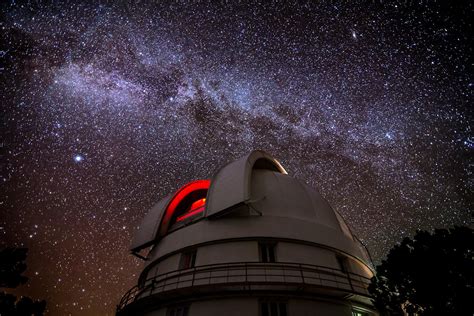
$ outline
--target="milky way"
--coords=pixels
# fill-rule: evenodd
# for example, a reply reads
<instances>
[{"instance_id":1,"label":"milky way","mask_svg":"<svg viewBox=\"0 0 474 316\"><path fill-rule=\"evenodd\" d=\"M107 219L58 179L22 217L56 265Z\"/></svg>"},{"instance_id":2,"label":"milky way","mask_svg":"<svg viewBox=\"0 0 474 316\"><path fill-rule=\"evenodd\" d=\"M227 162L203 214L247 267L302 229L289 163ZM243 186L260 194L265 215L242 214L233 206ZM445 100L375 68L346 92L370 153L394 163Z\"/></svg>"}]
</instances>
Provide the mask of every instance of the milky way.
<instances>
[{"instance_id":1,"label":"milky way","mask_svg":"<svg viewBox=\"0 0 474 316\"><path fill-rule=\"evenodd\" d=\"M298 4L251 5L161 4L129 6L59 4L54 6L2 3L0 60L2 124L0 246L24 246L29 248L27 275L31 280L16 293L47 300L49 315L111 315L122 294L136 282L142 262L127 253L132 234L149 207L190 180L212 177L219 167L255 149L263 149L276 157L291 174L317 188L344 217L378 262L395 243L419 230L470 224L472 207L474 135L473 131L472 4L445 7L435 3L406 1L388 4L373 3L346 5Z\"/></svg>"}]
</instances>

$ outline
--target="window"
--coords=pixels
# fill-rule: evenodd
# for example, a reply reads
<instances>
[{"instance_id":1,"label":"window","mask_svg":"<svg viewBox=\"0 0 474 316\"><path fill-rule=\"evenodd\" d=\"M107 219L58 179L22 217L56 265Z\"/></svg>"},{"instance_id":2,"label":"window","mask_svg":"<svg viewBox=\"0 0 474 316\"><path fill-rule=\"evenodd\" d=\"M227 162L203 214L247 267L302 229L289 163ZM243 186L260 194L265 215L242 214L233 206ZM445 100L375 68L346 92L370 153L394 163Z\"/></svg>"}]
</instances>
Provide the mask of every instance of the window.
<instances>
[{"instance_id":1,"label":"window","mask_svg":"<svg viewBox=\"0 0 474 316\"><path fill-rule=\"evenodd\" d=\"M182 253L180 260L179 267L179 269L187 269L191 268L195 266L196 256L196 250L191 251Z\"/></svg>"},{"instance_id":2,"label":"window","mask_svg":"<svg viewBox=\"0 0 474 316\"><path fill-rule=\"evenodd\" d=\"M344 272L349 272L348 266L348 259L346 257L340 256L336 256L337 261L339 266L339 269Z\"/></svg>"},{"instance_id":3,"label":"window","mask_svg":"<svg viewBox=\"0 0 474 316\"><path fill-rule=\"evenodd\" d=\"M276 262L275 249L276 244L274 243L259 243L260 255L261 262Z\"/></svg>"},{"instance_id":4,"label":"window","mask_svg":"<svg viewBox=\"0 0 474 316\"><path fill-rule=\"evenodd\" d=\"M273 301L261 301L260 304L260 311L261 311L260 315L263 316L287 316L287 302L275 301L271 300Z\"/></svg>"},{"instance_id":5,"label":"window","mask_svg":"<svg viewBox=\"0 0 474 316\"><path fill-rule=\"evenodd\" d=\"M176 306L170 307L167 309L167 316L187 316L189 311L189 305L184 305L180 306Z\"/></svg>"}]
</instances>

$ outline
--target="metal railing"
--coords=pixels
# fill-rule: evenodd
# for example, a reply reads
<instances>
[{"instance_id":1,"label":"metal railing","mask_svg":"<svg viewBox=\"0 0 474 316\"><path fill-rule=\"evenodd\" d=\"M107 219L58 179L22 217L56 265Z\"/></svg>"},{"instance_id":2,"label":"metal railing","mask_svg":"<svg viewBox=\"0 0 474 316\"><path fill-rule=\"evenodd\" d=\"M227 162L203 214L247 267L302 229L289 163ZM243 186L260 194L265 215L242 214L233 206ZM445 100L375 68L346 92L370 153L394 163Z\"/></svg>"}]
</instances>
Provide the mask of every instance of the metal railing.
<instances>
[{"instance_id":1,"label":"metal railing","mask_svg":"<svg viewBox=\"0 0 474 316\"><path fill-rule=\"evenodd\" d=\"M131 303L148 296L189 287L224 284L229 285L247 285L249 289L253 285L303 285L333 288L365 296L369 295L367 289L370 279L361 275L324 266L284 262L269 263L255 262L239 262L233 263L212 264L199 266L188 269L177 270L155 276L132 288L123 296L117 307L118 312Z\"/></svg>"}]
</instances>

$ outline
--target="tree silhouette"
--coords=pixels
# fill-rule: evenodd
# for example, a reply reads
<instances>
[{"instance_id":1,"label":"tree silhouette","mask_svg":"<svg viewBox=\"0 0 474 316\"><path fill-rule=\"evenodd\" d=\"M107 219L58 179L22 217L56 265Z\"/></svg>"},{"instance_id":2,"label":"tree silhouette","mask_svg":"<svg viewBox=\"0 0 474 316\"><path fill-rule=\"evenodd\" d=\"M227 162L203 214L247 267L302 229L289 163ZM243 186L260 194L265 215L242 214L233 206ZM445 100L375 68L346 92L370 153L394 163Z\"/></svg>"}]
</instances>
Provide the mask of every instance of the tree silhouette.
<instances>
[{"instance_id":1,"label":"tree silhouette","mask_svg":"<svg viewBox=\"0 0 474 316\"><path fill-rule=\"evenodd\" d=\"M387 257L376 269L377 274L371 281L369 291L373 297L374 305L382 315L474 315L474 305L472 301L474 297L473 278L474 272L473 257L474 239L473 230L467 227L456 227L451 229L436 229L433 234L425 231L418 231L413 239L405 238L402 243L392 248Z\"/></svg>"},{"instance_id":2,"label":"tree silhouette","mask_svg":"<svg viewBox=\"0 0 474 316\"><path fill-rule=\"evenodd\" d=\"M25 271L27 266L25 262L27 255L27 248L6 248L0 252L0 287L15 288L21 284L25 284L28 279L27 277L20 275Z\"/></svg>"},{"instance_id":3,"label":"tree silhouette","mask_svg":"<svg viewBox=\"0 0 474 316\"><path fill-rule=\"evenodd\" d=\"M7 288L15 288L18 286L27 282L28 278L22 275L26 269L27 248L7 248L0 251L0 287ZM43 315L46 305L46 301L34 301L30 298L26 297L22 297L18 300L16 296L4 292L0 292L0 316L29 316L34 315L36 316Z\"/></svg>"}]
</instances>

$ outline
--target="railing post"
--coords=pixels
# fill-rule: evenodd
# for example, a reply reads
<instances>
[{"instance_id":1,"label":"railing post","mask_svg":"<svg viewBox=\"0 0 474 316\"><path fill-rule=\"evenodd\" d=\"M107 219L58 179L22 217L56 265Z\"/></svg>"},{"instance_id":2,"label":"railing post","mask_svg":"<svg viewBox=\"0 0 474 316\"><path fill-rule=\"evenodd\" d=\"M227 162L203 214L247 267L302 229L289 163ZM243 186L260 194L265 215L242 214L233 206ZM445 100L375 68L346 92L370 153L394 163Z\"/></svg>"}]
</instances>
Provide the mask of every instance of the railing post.
<instances>
[{"instance_id":1,"label":"railing post","mask_svg":"<svg viewBox=\"0 0 474 316\"><path fill-rule=\"evenodd\" d=\"M165 291L167 283L168 277L167 278L168 273L166 273L165 276L163 284L161 285L162 289L161 291Z\"/></svg>"},{"instance_id":2,"label":"railing post","mask_svg":"<svg viewBox=\"0 0 474 316\"><path fill-rule=\"evenodd\" d=\"M150 287L150 296L156 288L156 279L153 279Z\"/></svg>"},{"instance_id":3,"label":"railing post","mask_svg":"<svg viewBox=\"0 0 474 316\"><path fill-rule=\"evenodd\" d=\"M227 265L226 273L227 271L226 279L226 283L230 282L229 281L229 265Z\"/></svg>"},{"instance_id":4,"label":"railing post","mask_svg":"<svg viewBox=\"0 0 474 316\"><path fill-rule=\"evenodd\" d=\"M299 265L299 268L302 280L302 283L305 284L304 275L302 269L301 263L297 264Z\"/></svg>"},{"instance_id":5,"label":"railing post","mask_svg":"<svg viewBox=\"0 0 474 316\"><path fill-rule=\"evenodd\" d=\"M248 275L247 266L247 262L244 263L245 275L245 282L248 283Z\"/></svg>"}]
</instances>

